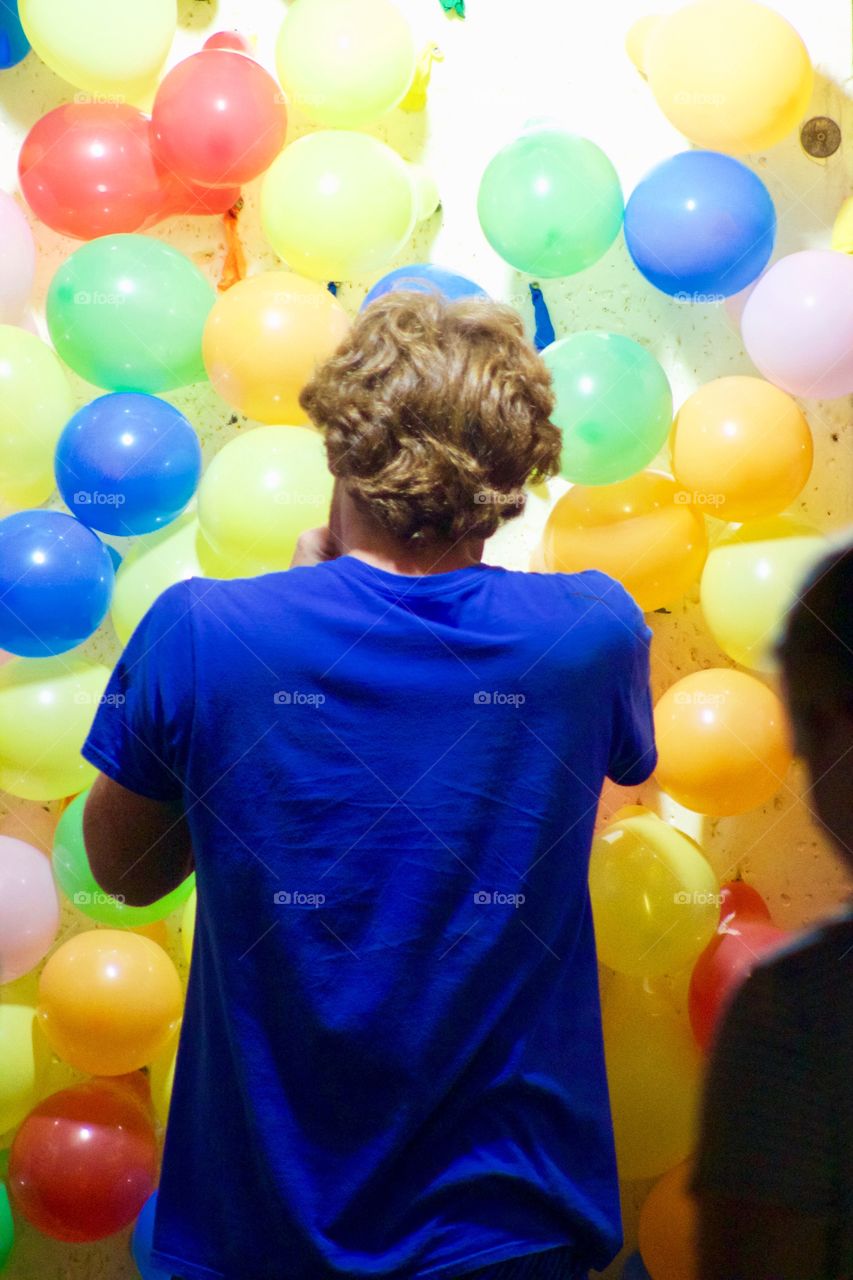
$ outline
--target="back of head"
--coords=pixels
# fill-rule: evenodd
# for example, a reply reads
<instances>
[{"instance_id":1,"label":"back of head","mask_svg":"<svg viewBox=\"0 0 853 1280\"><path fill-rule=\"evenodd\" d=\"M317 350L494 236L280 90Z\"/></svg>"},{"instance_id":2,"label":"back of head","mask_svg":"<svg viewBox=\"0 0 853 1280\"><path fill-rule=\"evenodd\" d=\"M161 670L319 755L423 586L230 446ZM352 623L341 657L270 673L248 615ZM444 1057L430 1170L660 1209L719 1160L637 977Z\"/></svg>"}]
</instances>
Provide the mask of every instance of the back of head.
<instances>
[{"instance_id":1,"label":"back of head","mask_svg":"<svg viewBox=\"0 0 853 1280\"><path fill-rule=\"evenodd\" d=\"M364 309L339 349L316 373L301 395L302 406L325 437L330 471L344 482L354 501L397 540L452 544L466 537L485 538L524 507L524 485L557 473L562 440L551 420L554 399L548 370L525 337L519 315L507 306L478 298L448 302L438 295L398 291L384 296Z\"/></svg>"}]
</instances>

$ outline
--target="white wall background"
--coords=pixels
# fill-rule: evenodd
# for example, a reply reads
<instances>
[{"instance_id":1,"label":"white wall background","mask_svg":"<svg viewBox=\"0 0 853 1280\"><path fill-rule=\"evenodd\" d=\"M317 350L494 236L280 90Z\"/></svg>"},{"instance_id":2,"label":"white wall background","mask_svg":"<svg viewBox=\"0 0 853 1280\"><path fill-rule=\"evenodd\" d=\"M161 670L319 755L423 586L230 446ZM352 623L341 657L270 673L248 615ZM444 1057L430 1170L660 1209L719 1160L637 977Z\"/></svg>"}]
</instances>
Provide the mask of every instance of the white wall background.
<instances>
[{"instance_id":1,"label":"white wall background","mask_svg":"<svg viewBox=\"0 0 853 1280\"><path fill-rule=\"evenodd\" d=\"M422 42L436 41L445 57L435 68L427 115L396 112L374 131L407 157L429 165L439 184L443 209L421 228L399 263L429 258L475 278L495 296L515 303L533 326L526 278L506 267L488 247L478 228L474 201L480 176L490 156L532 116L551 115L600 144L617 166L627 196L644 171L686 145L656 108L652 96L624 53L624 36L645 8L638 0L603 0L588 6L557 0L469 0L466 22L446 18L438 0L398 0ZM755 373L723 308L682 305L659 294L634 271L621 237L604 258L584 274L543 286L559 337L576 329L601 328L627 334L653 350L672 382L678 406L697 385L724 374ZM851 888L801 806L802 779L796 768L783 791L768 806L739 818L707 821L702 829L682 815L690 832L701 837L721 877L742 874L767 897L777 924L794 928L819 916ZM843 198L853 190L851 149L820 162L804 155L795 135L766 154L749 158L776 201L779 226L776 257L807 247L828 247L831 225ZM828 114L853 138L853 108L850 101L850 7L846 0L775 0L774 7L796 25L819 70L809 115ZM807 403L817 456L811 481L792 510L830 531L853 523L850 402ZM63 1247L23 1228L8 1280L121 1280L136 1276L125 1233L99 1245ZM16 191L16 156L25 133L39 117L74 93L31 54L20 67L0 73L0 186ZM180 24L170 64L196 50L216 30L235 27L257 40L256 54L272 72L274 39L286 6L279 0L179 0ZM657 692L696 667L728 664L705 631L696 598L689 598L666 615L653 615ZM230 411L206 385L169 394L200 432L207 460L245 421L229 426ZM188 253L216 279L224 256L224 237L219 219L171 220L153 232ZM489 559L524 568L549 504L541 496L532 500L527 514L493 541ZM57 807L26 804L0 795L0 830L48 846ZM37 311L58 264L76 245L34 223L39 252ZM277 264L260 235L254 183L240 221L250 272ZM106 625L86 649L111 661L118 651L115 637ZM628 1242L645 1187L626 1187L625 1212ZM365 289L348 284L338 296L354 313ZM67 907L63 938L86 924ZM35 982L30 976L6 991L31 997ZM77 380L80 405L99 393ZM605 812L625 800L615 791L604 798ZM642 800L656 805L654 788L644 788ZM56 1088L72 1075L57 1067ZM679 7L675 0L653 5L657 11ZM304 130L294 119L289 138ZM169 922L173 943L178 921Z\"/></svg>"}]
</instances>

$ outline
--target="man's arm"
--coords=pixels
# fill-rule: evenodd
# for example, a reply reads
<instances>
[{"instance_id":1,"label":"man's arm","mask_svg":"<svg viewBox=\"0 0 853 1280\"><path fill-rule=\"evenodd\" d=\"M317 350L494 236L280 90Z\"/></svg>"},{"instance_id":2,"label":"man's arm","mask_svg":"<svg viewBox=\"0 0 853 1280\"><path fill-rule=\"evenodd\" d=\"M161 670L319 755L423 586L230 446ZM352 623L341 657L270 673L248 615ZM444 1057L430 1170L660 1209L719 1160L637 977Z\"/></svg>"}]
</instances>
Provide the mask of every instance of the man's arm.
<instances>
[{"instance_id":1,"label":"man's arm","mask_svg":"<svg viewBox=\"0 0 853 1280\"><path fill-rule=\"evenodd\" d=\"M826 1280L829 1276L829 1244L830 1222L828 1216L800 1213L789 1209L770 1207L702 1191L698 1196L698 1240L699 1262L698 1280Z\"/></svg>"},{"instance_id":2,"label":"man's arm","mask_svg":"<svg viewBox=\"0 0 853 1280\"><path fill-rule=\"evenodd\" d=\"M122 898L129 906L147 906L176 889L193 870L193 858L188 825L180 809L173 804L143 797L101 774L93 785L84 810L84 838L92 873L104 892Z\"/></svg>"}]
</instances>

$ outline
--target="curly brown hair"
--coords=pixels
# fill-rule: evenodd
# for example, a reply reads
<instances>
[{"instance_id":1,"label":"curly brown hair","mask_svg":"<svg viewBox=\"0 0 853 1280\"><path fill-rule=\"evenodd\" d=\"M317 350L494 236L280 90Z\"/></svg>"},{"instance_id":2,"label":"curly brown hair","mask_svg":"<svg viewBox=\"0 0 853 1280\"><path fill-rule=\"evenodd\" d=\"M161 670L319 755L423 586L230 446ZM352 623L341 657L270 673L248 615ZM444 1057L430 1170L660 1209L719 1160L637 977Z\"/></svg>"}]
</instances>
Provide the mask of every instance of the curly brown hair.
<instances>
[{"instance_id":1,"label":"curly brown hair","mask_svg":"<svg viewBox=\"0 0 853 1280\"><path fill-rule=\"evenodd\" d=\"M487 538L524 508L524 486L557 473L562 441L560 430L549 420L555 405L549 372L525 336L520 316L510 307L483 299L445 301L440 295L397 290L378 299L361 313L345 340L303 389L299 402L324 435L331 473L343 480L353 499L396 539L450 544L469 537Z\"/></svg>"}]
</instances>

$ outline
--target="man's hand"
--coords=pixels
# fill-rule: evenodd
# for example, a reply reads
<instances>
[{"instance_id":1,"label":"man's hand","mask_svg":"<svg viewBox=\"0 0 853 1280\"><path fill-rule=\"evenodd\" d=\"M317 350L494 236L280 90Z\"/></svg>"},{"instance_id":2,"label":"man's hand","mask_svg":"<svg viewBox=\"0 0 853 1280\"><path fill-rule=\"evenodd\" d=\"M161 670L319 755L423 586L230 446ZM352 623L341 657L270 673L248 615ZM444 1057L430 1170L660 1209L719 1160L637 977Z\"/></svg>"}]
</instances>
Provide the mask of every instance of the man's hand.
<instances>
[{"instance_id":1,"label":"man's hand","mask_svg":"<svg viewBox=\"0 0 853 1280\"><path fill-rule=\"evenodd\" d=\"M298 538L290 567L312 566L335 558L340 554L329 526L322 526L303 532Z\"/></svg>"}]
</instances>

